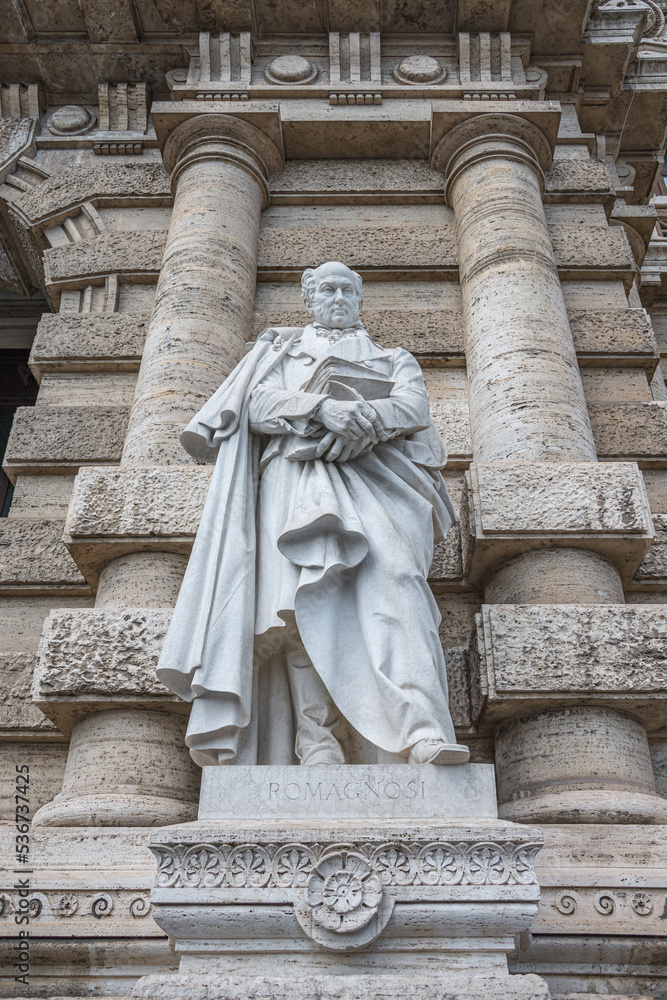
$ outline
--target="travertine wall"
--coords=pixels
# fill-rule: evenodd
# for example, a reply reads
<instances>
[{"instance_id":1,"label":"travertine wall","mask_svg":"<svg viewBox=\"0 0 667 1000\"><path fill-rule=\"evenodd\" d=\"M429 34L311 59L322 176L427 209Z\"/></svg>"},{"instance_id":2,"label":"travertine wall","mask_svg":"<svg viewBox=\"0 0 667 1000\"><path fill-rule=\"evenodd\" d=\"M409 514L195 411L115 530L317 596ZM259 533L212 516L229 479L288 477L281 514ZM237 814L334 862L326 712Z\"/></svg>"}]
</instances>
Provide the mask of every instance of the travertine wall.
<instances>
[{"instance_id":1,"label":"travertine wall","mask_svg":"<svg viewBox=\"0 0 667 1000\"><path fill-rule=\"evenodd\" d=\"M237 362L247 341L267 326L301 323L301 270L328 259L341 259L364 274L366 328L379 343L410 349L422 364L435 419L450 449L446 480L462 519L436 553L430 580L441 608L454 722L477 762L495 762L501 816L543 826L546 846L537 859L543 896L532 937L516 949L516 969L545 975L554 994L665 991L663 911L667 905L667 876L662 839L667 821L667 610L667 397L661 365L667 353L667 253L650 199L664 141L667 45L659 12L640 6L553 7L551 21L529 4L459 5L456 22L447 5L326 6L326 27L303 6L286 4L279 25L269 5L231 5L224 25L212 8L183 1L140 23L120 4L117 21L84 3L68 6L79 72L75 82L47 39L42 65L21 74L22 28L10 18L16 52L7 55L1 91L0 232L3 286L28 293L39 287L49 303L33 341L30 366L41 385L36 407L18 410L4 463L17 488L8 518L0 523L0 756L3 763L2 857L10 859L0 895L0 932L9 985L0 994L13 997L11 939L20 902L13 876L15 766L30 768L32 994L125 995L138 975L174 967L167 940L150 918L148 895L155 865L145 845L151 828L195 818L199 777L182 744L188 709L157 682L153 670L192 544L211 473L179 448L178 431ZM93 59L92 45L122 47L124 80ZM148 118L148 82L157 99ZM287 70L278 56L300 55ZM428 55L419 72L408 60Z\"/></svg>"}]
</instances>

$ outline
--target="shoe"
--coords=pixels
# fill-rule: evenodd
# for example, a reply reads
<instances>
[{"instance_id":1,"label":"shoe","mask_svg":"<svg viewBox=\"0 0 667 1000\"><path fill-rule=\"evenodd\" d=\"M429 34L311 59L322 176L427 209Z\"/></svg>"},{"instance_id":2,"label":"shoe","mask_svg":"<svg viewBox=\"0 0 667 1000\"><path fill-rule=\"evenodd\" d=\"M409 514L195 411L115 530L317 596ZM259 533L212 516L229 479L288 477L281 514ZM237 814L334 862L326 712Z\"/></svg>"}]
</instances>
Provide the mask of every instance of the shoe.
<instances>
[{"instance_id":1,"label":"shoe","mask_svg":"<svg viewBox=\"0 0 667 1000\"><path fill-rule=\"evenodd\" d=\"M463 745L455 744L448 744L443 741L432 739L424 739L419 741L411 748L408 759L408 764L422 764L455 765L468 763L470 755L469 748Z\"/></svg>"}]
</instances>

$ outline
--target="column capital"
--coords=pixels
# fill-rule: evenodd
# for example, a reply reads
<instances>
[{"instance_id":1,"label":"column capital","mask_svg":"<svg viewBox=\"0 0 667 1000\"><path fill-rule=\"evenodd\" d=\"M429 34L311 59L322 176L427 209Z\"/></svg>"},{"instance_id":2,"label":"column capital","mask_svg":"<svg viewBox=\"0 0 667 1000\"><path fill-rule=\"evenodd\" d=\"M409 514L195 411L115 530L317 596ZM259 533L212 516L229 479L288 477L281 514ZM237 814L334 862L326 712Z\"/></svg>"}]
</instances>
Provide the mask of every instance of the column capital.
<instances>
[{"instance_id":1,"label":"column capital","mask_svg":"<svg viewBox=\"0 0 667 1000\"><path fill-rule=\"evenodd\" d=\"M233 115L200 113L180 121L167 136L163 146L163 158L165 167L172 177L172 187L176 182L179 174L186 165L199 160L213 158L232 159L253 172L262 186L266 188L266 179L283 169L284 159L282 151L273 139L261 128L249 121Z\"/></svg>"},{"instance_id":2,"label":"column capital","mask_svg":"<svg viewBox=\"0 0 667 1000\"><path fill-rule=\"evenodd\" d=\"M545 130L533 121L520 115L500 113L481 113L453 126L439 141L432 154L431 166L443 175L445 182L445 196L448 201L452 182L462 169L482 159L500 156L528 163L535 171L544 190L544 171L551 165L555 135L545 134Z\"/></svg>"}]
</instances>

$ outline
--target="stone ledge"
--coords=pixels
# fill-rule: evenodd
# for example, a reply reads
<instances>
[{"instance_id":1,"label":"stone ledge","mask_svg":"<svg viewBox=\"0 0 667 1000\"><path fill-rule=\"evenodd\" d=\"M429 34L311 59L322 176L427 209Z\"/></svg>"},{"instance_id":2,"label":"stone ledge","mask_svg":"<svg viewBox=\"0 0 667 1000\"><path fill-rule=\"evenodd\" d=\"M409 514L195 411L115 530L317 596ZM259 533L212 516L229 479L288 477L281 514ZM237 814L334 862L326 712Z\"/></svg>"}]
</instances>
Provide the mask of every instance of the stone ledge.
<instances>
[{"instance_id":1,"label":"stone ledge","mask_svg":"<svg viewBox=\"0 0 667 1000\"><path fill-rule=\"evenodd\" d=\"M462 510L464 525L462 532L464 574L471 586L479 586L491 569L501 561L528 550L558 547L576 547L606 555L616 564L624 581L630 582L654 539L649 503L641 473L634 463L521 464L503 463L484 464L474 463L466 475L467 501Z\"/></svg>"},{"instance_id":2,"label":"stone ledge","mask_svg":"<svg viewBox=\"0 0 667 1000\"><path fill-rule=\"evenodd\" d=\"M63 522L58 520L28 521L4 519L0 522L0 591L5 594L32 594L47 593L90 594L90 590L65 546L62 538Z\"/></svg>"},{"instance_id":3,"label":"stone ledge","mask_svg":"<svg viewBox=\"0 0 667 1000\"><path fill-rule=\"evenodd\" d=\"M148 199L150 204L170 205L172 200L168 177L161 163L113 163L101 161L97 157L94 163L79 163L56 170L47 180L18 198L16 204L26 218L34 225L40 220L50 219L58 213L65 215L66 210L85 201L97 202L100 197L125 204L138 202Z\"/></svg>"},{"instance_id":4,"label":"stone ledge","mask_svg":"<svg viewBox=\"0 0 667 1000\"><path fill-rule=\"evenodd\" d=\"M484 605L478 615L470 649L472 718L487 726L517 715L537 712L543 709L585 704L627 710L642 718L650 730L661 729L667 718L667 605L613 605L597 606L547 604L534 606Z\"/></svg>"},{"instance_id":5,"label":"stone ledge","mask_svg":"<svg viewBox=\"0 0 667 1000\"><path fill-rule=\"evenodd\" d=\"M187 714L189 706L170 692L158 681L155 672L160 651L171 617L171 609L104 610L68 608L51 612L45 622L33 678L32 695L34 703L65 733L69 734L76 718L95 710L119 707L166 708Z\"/></svg>"},{"instance_id":6,"label":"stone ledge","mask_svg":"<svg viewBox=\"0 0 667 1000\"><path fill-rule=\"evenodd\" d=\"M39 406L21 407L17 410L10 435L4 462L5 469L12 480L19 474L71 474L83 465L114 463L120 460L129 416L129 407L75 406Z\"/></svg>"},{"instance_id":7,"label":"stone ledge","mask_svg":"<svg viewBox=\"0 0 667 1000\"><path fill-rule=\"evenodd\" d=\"M605 164L595 160L582 160L556 159L544 176L546 182L544 200L546 204L565 202L570 203L603 203L607 208L613 205L615 197L609 172Z\"/></svg>"},{"instance_id":8,"label":"stone ledge","mask_svg":"<svg viewBox=\"0 0 667 1000\"><path fill-rule=\"evenodd\" d=\"M620 366L643 366L652 377L659 362L658 349L648 315L644 309L637 308L624 310L572 310L568 312L575 348L580 366L595 365L606 365L614 362Z\"/></svg>"},{"instance_id":9,"label":"stone ledge","mask_svg":"<svg viewBox=\"0 0 667 1000\"><path fill-rule=\"evenodd\" d=\"M93 238L46 250L44 254L45 270L45 281L52 290L62 290L68 287L79 287L92 279L110 274L156 277L159 273L166 243L167 233L161 230L104 232Z\"/></svg>"},{"instance_id":10,"label":"stone ledge","mask_svg":"<svg viewBox=\"0 0 667 1000\"><path fill-rule=\"evenodd\" d=\"M40 321L30 355L30 366L38 381L46 372L103 371L138 371L142 355L149 317L143 314L65 314L45 314Z\"/></svg>"},{"instance_id":11,"label":"stone ledge","mask_svg":"<svg viewBox=\"0 0 667 1000\"><path fill-rule=\"evenodd\" d=\"M667 402L647 402L593 402L588 406L598 457L603 460L630 461L637 462L642 469L667 468Z\"/></svg>"}]
</instances>

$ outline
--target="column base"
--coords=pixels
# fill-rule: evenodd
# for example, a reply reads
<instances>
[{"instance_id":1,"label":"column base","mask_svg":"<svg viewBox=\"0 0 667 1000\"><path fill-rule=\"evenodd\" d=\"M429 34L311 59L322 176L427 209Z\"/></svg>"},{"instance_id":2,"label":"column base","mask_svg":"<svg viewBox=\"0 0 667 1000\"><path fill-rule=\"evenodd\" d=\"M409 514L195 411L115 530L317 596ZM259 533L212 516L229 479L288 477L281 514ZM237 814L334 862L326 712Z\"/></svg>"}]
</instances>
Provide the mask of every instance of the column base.
<instances>
[{"instance_id":1,"label":"column base","mask_svg":"<svg viewBox=\"0 0 667 1000\"><path fill-rule=\"evenodd\" d=\"M585 788L578 790L568 789L554 790L553 785L547 792L526 795L514 801L502 803L499 807L499 814L502 819L517 823L534 822L553 824L558 823L622 824L667 824L667 800L655 794L621 790L614 786L596 789Z\"/></svg>"},{"instance_id":2,"label":"column base","mask_svg":"<svg viewBox=\"0 0 667 1000\"><path fill-rule=\"evenodd\" d=\"M197 803L146 794L135 786L124 793L120 791L114 792L86 794L71 797L61 793L38 810L32 820L32 827L79 827L94 826L151 827L190 822L197 814Z\"/></svg>"},{"instance_id":3,"label":"column base","mask_svg":"<svg viewBox=\"0 0 667 1000\"><path fill-rule=\"evenodd\" d=\"M221 978L214 975L149 976L139 980L132 993L133 1000L547 1000L549 992L546 982L536 975L510 975L506 972L489 973L455 972L432 976L404 975L321 975L302 977L284 976L238 976Z\"/></svg>"}]
</instances>

